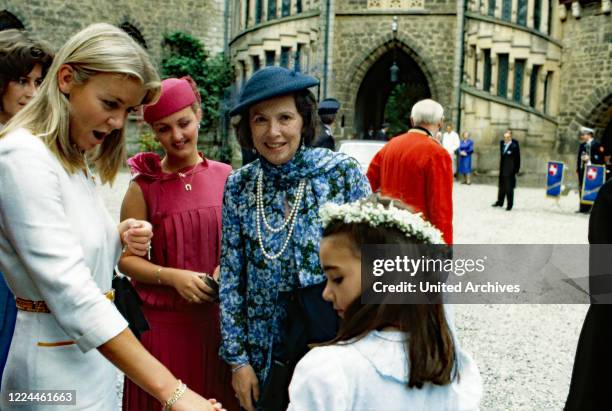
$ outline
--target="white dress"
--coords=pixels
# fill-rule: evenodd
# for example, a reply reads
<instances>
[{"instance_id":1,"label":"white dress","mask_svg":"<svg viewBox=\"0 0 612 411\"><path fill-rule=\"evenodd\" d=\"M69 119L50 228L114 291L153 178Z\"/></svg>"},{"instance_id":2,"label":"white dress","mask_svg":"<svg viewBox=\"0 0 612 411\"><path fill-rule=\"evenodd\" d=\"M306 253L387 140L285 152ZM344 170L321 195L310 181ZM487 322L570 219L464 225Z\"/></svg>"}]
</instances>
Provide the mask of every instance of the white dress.
<instances>
[{"instance_id":1,"label":"white dress","mask_svg":"<svg viewBox=\"0 0 612 411\"><path fill-rule=\"evenodd\" d=\"M113 269L120 255L120 242L116 227L96 192L96 184L82 173L68 174L41 140L25 130L18 130L0 139L0 269L15 296L34 301L45 300L52 314L18 311L15 331L3 377L0 410L63 410L67 409L90 410L116 410L116 369L95 348L118 334L127 327L127 322L103 294L111 288ZM30 403L26 407L7 402L6 392L27 390L76 390L76 406L62 406ZM52 344L70 341L74 344L54 346Z\"/></svg>"},{"instance_id":2,"label":"white dress","mask_svg":"<svg viewBox=\"0 0 612 411\"><path fill-rule=\"evenodd\" d=\"M353 343L328 346L314 348L298 363L289 388L290 403L288 411L306 411L319 410L342 411L398 411L402 410L421 411L458 411L477 410L482 396L482 381L475 363L469 355L456 346L459 378L444 386L440 386L427 383L420 389L407 387L408 375L405 345L406 334L398 331L372 331L362 339Z\"/></svg>"}]
</instances>

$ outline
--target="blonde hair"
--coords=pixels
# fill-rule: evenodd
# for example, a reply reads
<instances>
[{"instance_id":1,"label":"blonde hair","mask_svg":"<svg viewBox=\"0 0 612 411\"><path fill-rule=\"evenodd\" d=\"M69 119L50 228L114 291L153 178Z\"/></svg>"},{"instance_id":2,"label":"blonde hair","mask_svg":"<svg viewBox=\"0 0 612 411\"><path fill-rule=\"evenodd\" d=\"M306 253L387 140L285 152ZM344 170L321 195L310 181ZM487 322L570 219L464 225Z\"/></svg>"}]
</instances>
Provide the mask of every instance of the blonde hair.
<instances>
[{"instance_id":1,"label":"blonde hair","mask_svg":"<svg viewBox=\"0 0 612 411\"><path fill-rule=\"evenodd\" d=\"M69 133L70 115L70 104L67 97L60 91L57 77L62 64L68 64L74 69L74 78L77 84L84 84L90 77L103 73L123 74L129 78L137 79L146 91L142 104L152 104L158 99L161 89L160 79L146 52L122 30L109 24L100 23L91 25L72 36L57 53L48 73L35 98L12 118L0 133L0 138L19 128L24 128L43 140L69 174L85 168L85 155L91 160L103 183L112 182L125 159L125 126L117 132L107 136L93 153L84 155L71 141Z\"/></svg>"}]
</instances>

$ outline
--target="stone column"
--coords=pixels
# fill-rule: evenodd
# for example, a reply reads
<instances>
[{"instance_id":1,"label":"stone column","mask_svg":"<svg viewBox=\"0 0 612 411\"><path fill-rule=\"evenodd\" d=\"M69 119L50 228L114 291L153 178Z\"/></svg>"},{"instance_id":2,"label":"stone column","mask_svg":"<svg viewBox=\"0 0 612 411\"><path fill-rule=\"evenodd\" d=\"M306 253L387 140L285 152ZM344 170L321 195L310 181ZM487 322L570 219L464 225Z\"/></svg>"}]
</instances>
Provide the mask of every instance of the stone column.
<instances>
[{"instance_id":1,"label":"stone column","mask_svg":"<svg viewBox=\"0 0 612 411\"><path fill-rule=\"evenodd\" d=\"M538 77L537 96L536 109L544 113L544 102L546 98L544 91L545 91L545 86L544 88L546 77L548 72L545 68L545 66L542 66L539 73Z\"/></svg>"},{"instance_id":2,"label":"stone column","mask_svg":"<svg viewBox=\"0 0 612 411\"><path fill-rule=\"evenodd\" d=\"M534 27L535 2L535 0L528 0L527 3L527 27L537 30L541 30L540 29L539 27ZM540 15L542 16L542 14L540 11Z\"/></svg>"},{"instance_id":3,"label":"stone column","mask_svg":"<svg viewBox=\"0 0 612 411\"><path fill-rule=\"evenodd\" d=\"M525 106L529 106L530 95L531 75L533 68L533 64L527 59L528 63L526 65L524 73L523 85L522 102Z\"/></svg>"},{"instance_id":4,"label":"stone column","mask_svg":"<svg viewBox=\"0 0 612 411\"><path fill-rule=\"evenodd\" d=\"M484 71L484 54L482 50L477 46L477 51L476 55L477 63L477 80L478 80L475 85L477 89L481 90L483 89Z\"/></svg>"},{"instance_id":5,"label":"stone column","mask_svg":"<svg viewBox=\"0 0 612 411\"><path fill-rule=\"evenodd\" d=\"M509 58L508 67L507 90L506 98L509 100L514 101L513 98L513 92L515 85L514 83L515 79L514 73L515 69L515 59L510 54Z\"/></svg>"},{"instance_id":6,"label":"stone column","mask_svg":"<svg viewBox=\"0 0 612 411\"><path fill-rule=\"evenodd\" d=\"M249 18L247 24L248 27L252 27L255 23L255 17L256 1L258 0L246 0L248 5L249 11Z\"/></svg>"},{"instance_id":7,"label":"stone column","mask_svg":"<svg viewBox=\"0 0 612 411\"><path fill-rule=\"evenodd\" d=\"M491 81L490 94L492 95L496 95L497 93L498 79L498 57L496 52L495 54L491 48Z\"/></svg>"},{"instance_id":8,"label":"stone column","mask_svg":"<svg viewBox=\"0 0 612 411\"><path fill-rule=\"evenodd\" d=\"M548 29L549 9L549 4L551 0L541 0L541 18L540 27L535 29L540 31L542 31L541 32L549 35L551 34ZM552 19L551 22L552 24Z\"/></svg>"},{"instance_id":9,"label":"stone column","mask_svg":"<svg viewBox=\"0 0 612 411\"><path fill-rule=\"evenodd\" d=\"M503 4L502 5L502 0L496 0L496 8L494 16L496 18L501 19L502 12L502 8Z\"/></svg>"},{"instance_id":10,"label":"stone column","mask_svg":"<svg viewBox=\"0 0 612 411\"><path fill-rule=\"evenodd\" d=\"M518 19L517 20L518 12L518 0L512 0L511 11L511 22L516 23L517 23Z\"/></svg>"}]
</instances>

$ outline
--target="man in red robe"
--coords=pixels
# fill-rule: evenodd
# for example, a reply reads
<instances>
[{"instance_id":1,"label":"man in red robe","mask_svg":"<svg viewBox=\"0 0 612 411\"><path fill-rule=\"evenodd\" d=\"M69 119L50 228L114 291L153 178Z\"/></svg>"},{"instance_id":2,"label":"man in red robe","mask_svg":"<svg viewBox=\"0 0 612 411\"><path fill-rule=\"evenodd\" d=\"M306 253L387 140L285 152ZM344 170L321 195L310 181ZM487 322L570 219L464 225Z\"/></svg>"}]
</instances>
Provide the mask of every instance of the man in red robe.
<instances>
[{"instance_id":1,"label":"man in red robe","mask_svg":"<svg viewBox=\"0 0 612 411\"><path fill-rule=\"evenodd\" d=\"M380 190L383 196L399 199L413 208L417 212L422 212L424 217L441 231L446 244L452 244L453 240L452 218L453 214L452 196L453 178L452 163L447 151L433 138L442 127L444 114L442 105L430 99L418 101L413 107L411 113L412 128L403 134L394 138L379 151L370 164L367 174L373 192Z\"/></svg>"}]
</instances>

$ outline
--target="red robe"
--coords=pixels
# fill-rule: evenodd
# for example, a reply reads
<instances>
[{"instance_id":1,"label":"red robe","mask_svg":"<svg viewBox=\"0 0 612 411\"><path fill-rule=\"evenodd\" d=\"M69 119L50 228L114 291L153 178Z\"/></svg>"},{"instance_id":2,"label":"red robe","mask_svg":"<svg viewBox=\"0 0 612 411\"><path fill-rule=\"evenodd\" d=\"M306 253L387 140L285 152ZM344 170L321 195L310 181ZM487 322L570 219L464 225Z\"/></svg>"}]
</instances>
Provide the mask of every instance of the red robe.
<instances>
[{"instance_id":1,"label":"red robe","mask_svg":"<svg viewBox=\"0 0 612 411\"><path fill-rule=\"evenodd\" d=\"M373 193L380 189L383 196L399 199L413 208L417 212L422 212L424 218L430 222L442 232L446 244L453 244L453 231L452 226L453 210L452 199L453 177L451 158L443 147L423 132L412 130L394 138L379 151L370 164L367 174Z\"/></svg>"}]
</instances>

